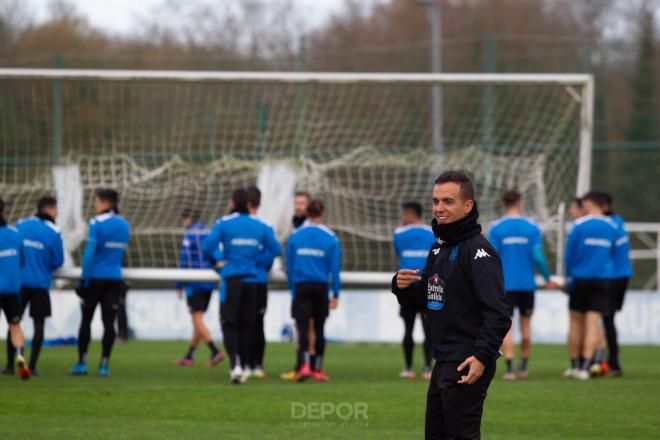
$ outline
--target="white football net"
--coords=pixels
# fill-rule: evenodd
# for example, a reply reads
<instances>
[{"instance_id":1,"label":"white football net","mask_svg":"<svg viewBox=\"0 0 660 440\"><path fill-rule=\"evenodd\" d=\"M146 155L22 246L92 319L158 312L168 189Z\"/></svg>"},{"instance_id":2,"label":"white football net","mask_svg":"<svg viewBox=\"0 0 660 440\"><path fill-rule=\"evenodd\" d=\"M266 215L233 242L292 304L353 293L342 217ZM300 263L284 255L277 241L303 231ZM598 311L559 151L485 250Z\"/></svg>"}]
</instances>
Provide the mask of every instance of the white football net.
<instances>
[{"instance_id":1,"label":"white football net","mask_svg":"<svg viewBox=\"0 0 660 440\"><path fill-rule=\"evenodd\" d=\"M392 231L399 225L400 206L403 201L420 201L425 208L424 217L430 219L432 182L441 171L451 169L466 170L474 179L483 225L500 215L499 202L501 192L515 187L523 193L527 213L545 225L551 221L559 203L576 193L581 135L590 123L583 90L590 78L582 75L509 78L491 75L488 80L475 75L425 75L233 74L154 72L0 70L0 195L5 201L10 222L33 212L38 197L53 193L60 201L59 223L78 266L86 222L93 214L93 190L98 187L115 187L121 194L120 210L131 223L133 233L127 254L128 267L176 268L182 231L180 213L183 208L199 209L203 220L210 224L224 213L233 188L257 184L263 192L261 216L275 225L280 240L290 232L293 190L305 190L326 201L329 227L338 232L343 247L345 271L391 272L397 266L391 244ZM442 150L432 145L431 84L441 84L444 104Z\"/></svg>"}]
</instances>

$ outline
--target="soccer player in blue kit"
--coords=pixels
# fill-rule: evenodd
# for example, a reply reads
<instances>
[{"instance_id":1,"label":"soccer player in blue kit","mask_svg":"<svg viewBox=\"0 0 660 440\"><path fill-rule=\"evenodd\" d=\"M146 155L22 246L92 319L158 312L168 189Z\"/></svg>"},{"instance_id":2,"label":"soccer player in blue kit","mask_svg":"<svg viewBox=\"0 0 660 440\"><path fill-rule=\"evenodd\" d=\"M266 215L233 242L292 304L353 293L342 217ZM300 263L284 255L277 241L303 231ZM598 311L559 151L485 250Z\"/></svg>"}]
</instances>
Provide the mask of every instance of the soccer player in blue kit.
<instances>
[{"instance_id":1,"label":"soccer player in blue kit","mask_svg":"<svg viewBox=\"0 0 660 440\"><path fill-rule=\"evenodd\" d=\"M31 376L31 372L23 356L24 336L20 324L22 314L20 304L21 268L24 264L22 239L17 229L8 225L4 217L4 201L0 198L0 312L4 312L9 328L11 342L16 349L16 362L20 378L27 381Z\"/></svg>"},{"instance_id":2,"label":"soccer player in blue kit","mask_svg":"<svg viewBox=\"0 0 660 440\"><path fill-rule=\"evenodd\" d=\"M87 353L91 335L91 324L96 307L100 302L104 331L102 342L102 357L97 371L99 376L105 377L109 376L109 360L116 335L114 325L122 284L122 262L130 235L130 225L118 212L119 194L114 189L102 188L95 191L95 209L97 214L89 224L87 242L83 252L82 263L82 277L76 289L81 301L82 318L78 338L78 361L70 370L71 375L84 375L88 374L87 361Z\"/></svg>"},{"instance_id":3,"label":"soccer player in blue kit","mask_svg":"<svg viewBox=\"0 0 660 440\"><path fill-rule=\"evenodd\" d=\"M422 222L422 206L417 202L407 202L402 204L402 221L403 225L395 230L393 236L393 245L399 261L399 270L404 269L423 270L430 248L436 241L431 227ZM431 376L432 346L429 333L426 311L419 311L413 308L400 306L400 315L404 321L405 329L403 341L405 368L400 374L400 378L413 379L415 375L413 368L413 354L414 348L413 333L416 316L419 313L424 331L425 339L423 344L424 356L424 370L421 377L425 380L429 380Z\"/></svg>"},{"instance_id":4,"label":"soccer player in blue kit","mask_svg":"<svg viewBox=\"0 0 660 440\"><path fill-rule=\"evenodd\" d=\"M44 337L45 319L51 315L51 303L49 291L52 281L52 271L62 266L64 259L64 253L61 232L55 224L55 219L57 215L57 199L47 196L39 199L37 203L37 211L35 215L19 220L16 226L22 237L25 264L21 271L21 316L30 305L30 315L33 320L34 328L29 365L32 375L39 375L36 367ZM8 356L8 363L3 373L12 375L15 354L15 350L8 336L7 352Z\"/></svg>"},{"instance_id":5,"label":"soccer player in blue kit","mask_svg":"<svg viewBox=\"0 0 660 440\"><path fill-rule=\"evenodd\" d=\"M306 212L308 221L289 238L286 248L286 255L288 283L292 293L292 315L295 320L298 331L298 356L301 366L295 378L300 383L311 376L315 382L326 382L330 379L323 371L323 362L325 346L324 324L330 309L336 309L339 301L341 258L341 248L339 239L333 231L323 224L325 217L325 206L319 199L309 201ZM308 332L310 318L313 318L316 336L316 353L314 365L311 365ZM329 297L330 288L333 296Z\"/></svg>"},{"instance_id":6,"label":"soccer player in blue kit","mask_svg":"<svg viewBox=\"0 0 660 440\"><path fill-rule=\"evenodd\" d=\"M501 258L504 274L505 288L512 318L517 307L520 314L521 346L521 358L517 375L514 366L514 354L513 329L509 330L503 342L502 348L507 368L504 380L526 379L528 375L527 367L531 348L531 318L533 313L536 285L534 274L535 269L542 275L546 283L546 288L553 289L557 287L551 280L546 259L544 255L542 232L536 223L527 217L522 216L522 195L517 191L511 190L505 192L502 196L502 203L505 213L503 217L494 222L490 229L489 240L498 252Z\"/></svg>"},{"instance_id":7,"label":"soccer player in blue kit","mask_svg":"<svg viewBox=\"0 0 660 440\"><path fill-rule=\"evenodd\" d=\"M623 219L618 215L613 212L613 199L610 193L600 193L604 214L617 224L620 229L620 235L615 244L615 253L613 261L610 285L610 299L607 310L603 317L603 324L607 341L608 353L608 364L609 370L606 374L612 377L619 377L623 375L619 357L619 347L616 330L614 315L622 309L629 280L633 273L633 270L630 257L630 243Z\"/></svg>"},{"instance_id":8,"label":"soccer player in blue kit","mask_svg":"<svg viewBox=\"0 0 660 440\"><path fill-rule=\"evenodd\" d=\"M215 282L178 282L176 286L178 295L181 299L185 293L186 300L191 316L194 329L189 349L184 357L175 361L178 366L194 366L194 354L201 339L206 343L210 351L210 359L206 362L207 367L215 366L225 358L224 354L215 344L203 318L211 299L212 293L216 286ZM202 244L208 233L207 225L200 220L200 211L187 208L182 211L181 216L183 225L186 229L182 242L180 253L180 268L205 269L212 268L203 256Z\"/></svg>"},{"instance_id":9,"label":"soccer player in blue kit","mask_svg":"<svg viewBox=\"0 0 660 440\"><path fill-rule=\"evenodd\" d=\"M275 236L275 232L271 226L263 222L271 236L271 240L276 242L277 246L268 250L263 247L256 264L257 273L255 277L246 279L245 282L255 284L257 299L256 306L257 310L256 319L251 334L253 340L249 359L247 359L248 365L247 377L253 377L259 379L265 378L266 374L263 368L263 362L266 342L264 328L264 318L267 306L268 292L268 283L269 273L275 258L281 256L281 247ZM248 208L252 217L257 220L261 221L256 215L261 203L261 191L256 187L252 186L247 188L248 198Z\"/></svg>"},{"instance_id":10,"label":"soccer player in blue kit","mask_svg":"<svg viewBox=\"0 0 660 440\"><path fill-rule=\"evenodd\" d=\"M608 217L604 215L602 199L597 193L591 192L582 197L582 205L587 215L576 220L568 236L566 251L566 265L569 296L570 321L569 336L569 351L571 359L571 367L564 373L565 377L584 380L589 379L595 353L602 334L601 325L602 315L607 312L610 293L609 281L612 277L612 267L616 249L616 242L625 235L625 231Z\"/></svg>"},{"instance_id":11,"label":"soccer player in blue kit","mask_svg":"<svg viewBox=\"0 0 660 440\"><path fill-rule=\"evenodd\" d=\"M220 292L220 317L225 346L230 362L230 381L235 384L245 383L247 379L244 369L250 356L252 340L251 333L257 318L257 293L255 284L245 281L257 275L257 263L263 255L276 253L280 246L265 224L250 215L248 205L248 193L243 187L233 191L230 204L232 213L219 219L202 245L205 257L211 261L219 271L221 277Z\"/></svg>"}]
</instances>

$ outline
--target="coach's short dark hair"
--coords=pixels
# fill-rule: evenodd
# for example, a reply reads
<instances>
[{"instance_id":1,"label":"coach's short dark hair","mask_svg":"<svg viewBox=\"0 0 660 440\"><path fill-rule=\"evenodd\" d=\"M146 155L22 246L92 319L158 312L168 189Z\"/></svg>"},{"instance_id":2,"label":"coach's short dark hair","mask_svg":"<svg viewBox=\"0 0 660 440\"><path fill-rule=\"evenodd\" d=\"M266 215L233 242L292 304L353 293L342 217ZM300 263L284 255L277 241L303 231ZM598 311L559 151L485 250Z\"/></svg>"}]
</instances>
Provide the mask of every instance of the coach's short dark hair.
<instances>
[{"instance_id":1,"label":"coach's short dark hair","mask_svg":"<svg viewBox=\"0 0 660 440\"><path fill-rule=\"evenodd\" d=\"M505 208L509 208L519 203L522 197L521 193L516 190L509 190L504 192L501 199L503 204Z\"/></svg>"},{"instance_id":2,"label":"coach's short dark hair","mask_svg":"<svg viewBox=\"0 0 660 440\"><path fill-rule=\"evenodd\" d=\"M251 186L247 188L248 203L251 207L255 208L259 207L261 203L261 191L255 186Z\"/></svg>"},{"instance_id":3,"label":"coach's short dark hair","mask_svg":"<svg viewBox=\"0 0 660 440\"><path fill-rule=\"evenodd\" d=\"M405 202L401 205L402 209L402 210L412 212L417 218L421 218L423 209L421 204L415 201L408 201L410 202Z\"/></svg>"},{"instance_id":4,"label":"coach's short dark hair","mask_svg":"<svg viewBox=\"0 0 660 440\"><path fill-rule=\"evenodd\" d=\"M321 216L325 211L325 207L323 202L319 199L312 199L307 206L306 213L307 217L312 218L317 218Z\"/></svg>"},{"instance_id":5,"label":"coach's short dark hair","mask_svg":"<svg viewBox=\"0 0 660 440\"><path fill-rule=\"evenodd\" d=\"M435 179L435 185L450 182L457 183L460 187L460 193L464 200L475 200L475 192L474 187L470 179L464 172L458 171L446 171L441 174Z\"/></svg>"},{"instance_id":6,"label":"coach's short dark hair","mask_svg":"<svg viewBox=\"0 0 660 440\"><path fill-rule=\"evenodd\" d=\"M309 192L305 191L296 191L294 195L294 199L296 197L306 197L309 201L311 198L311 196Z\"/></svg>"},{"instance_id":7,"label":"coach's short dark hair","mask_svg":"<svg viewBox=\"0 0 660 440\"><path fill-rule=\"evenodd\" d=\"M249 213L248 206L248 191L244 188L238 188L233 191L231 198L232 202L234 206L234 212L245 213Z\"/></svg>"},{"instance_id":8,"label":"coach's short dark hair","mask_svg":"<svg viewBox=\"0 0 660 440\"><path fill-rule=\"evenodd\" d=\"M582 208L582 198L580 197L576 197L572 200L573 204L574 202L578 208Z\"/></svg>"},{"instance_id":9,"label":"coach's short dark hair","mask_svg":"<svg viewBox=\"0 0 660 440\"><path fill-rule=\"evenodd\" d=\"M590 201L592 202L602 209L603 208L605 207L605 202L606 204L605 198L602 193L595 191L590 191L582 197L583 202L584 201Z\"/></svg>"},{"instance_id":10,"label":"coach's short dark hair","mask_svg":"<svg viewBox=\"0 0 660 440\"><path fill-rule=\"evenodd\" d=\"M119 194L116 190L109 188L99 188L95 190L95 197L96 197L111 204L112 207L115 208L119 205Z\"/></svg>"},{"instance_id":11,"label":"coach's short dark hair","mask_svg":"<svg viewBox=\"0 0 660 440\"><path fill-rule=\"evenodd\" d=\"M2 198L0 198L0 217L2 217L4 213L5 204Z\"/></svg>"},{"instance_id":12,"label":"coach's short dark hair","mask_svg":"<svg viewBox=\"0 0 660 440\"><path fill-rule=\"evenodd\" d=\"M56 207L57 205L57 199L51 196L44 196L39 199L36 206L37 208L37 213L43 213L44 209L47 208Z\"/></svg>"}]
</instances>

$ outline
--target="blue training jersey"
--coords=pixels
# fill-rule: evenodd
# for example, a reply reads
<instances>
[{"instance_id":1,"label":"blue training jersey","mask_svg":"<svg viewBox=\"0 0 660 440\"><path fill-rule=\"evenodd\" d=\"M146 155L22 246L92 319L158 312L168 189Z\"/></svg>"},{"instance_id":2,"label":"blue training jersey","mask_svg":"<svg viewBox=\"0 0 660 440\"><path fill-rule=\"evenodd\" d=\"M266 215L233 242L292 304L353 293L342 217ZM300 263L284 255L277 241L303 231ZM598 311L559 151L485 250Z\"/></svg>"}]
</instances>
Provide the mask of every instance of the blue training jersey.
<instances>
[{"instance_id":1,"label":"blue training jersey","mask_svg":"<svg viewBox=\"0 0 660 440\"><path fill-rule=\"evenodd\" d=\"M206 224L202 222L197 222L187 226L181 245L179 260L179 267L191 269L211 269L212 267L208 261L203 257L202 244L209 234L209 231ZM192 290L215 290L216 284L212 282L176 282L176 289L186 289L186 295L192 294Z\"/></svg>"},{"instance_id":2,"label":"blue training jersey","mask_svg":"<svg viewBox=\"0 0 660 440\"><path fill-rule=\"evenodd\" d=\"M542 256L543 240L541 230L535 222L523 216L505 216L492 224L489 233L489 240L499 254L502 262L505 284L505 290L509 292L533 291L537 288L534 276L535 259L534 254L540 251ZM545 278L548 278L547 270L541 270Z\"/></svg>"},{"instance_id":3,"label":"blue training jersey","mask_svg":"<svg viewBox=\"0 0 660 440\"><path fill-rule=\"evenodd\" d=\"M62 266L64 259L63 243L60 230L52 221L35 216L32 216L19 221L16 226L21 235L23 242L25 264L21 271L22 287L28 287L49 290L52 282L52 271Z\"/></svg>"},{"instance_id":4,"label":"blue training jersey","mask_svg":"<svg viewBox=\"0 0 660 440\"><path fill-rule=\"evenodd\" d=\"M339 297L340 285L341 253L340 241L334 232L325 226L308 222L290 236L286 248L286 263L288 283L295 299L295 286L302 283L322 283L330 285L335 298Z\"/></svg>"},{"instance_id":5,"label":"blue training jersey","mask_svg":"<svg viewBox=\"0 0 660 440\"><path fill-rule=\"evenodd\" d=\"M205 257L212 261L226 261L219 273L222 278L240 277L245 278L255 277L257 273L257 262L263 253L276 254L280 246L267 225L246 213L234 213L223 217L217 221L208 237L203 241L203 252Z\"/></svg>"},{"instance_id":6,"label":"blue training jersey","mask_svg":"<svg viewBox=\"0 0 660 440\"><path fill-rule=\"evenodd\" d=\"M121 216L113 212L105 212L94 217L90 222L88 230L88 239L83 253L82 276L85 283L92 279L113 280L122 279L122 263L130 235L130 227L127 221Z\"/></svg>"},{"instance_id":7,"label":"blue training jersey","mask_svg":"<svg viewBox=\"0 0 660 440\"><path fill-rule=\"evenodd\" d=\"M4 223L4 220L0 219L3 223L0 227L0 295L19 295L21 286L21 267L24 263L23 254L22 239L17 229Z\"/></svg>"},{"instance_id":8,"label":"blue training jersey","mask_svg":"<svg viewBox=\"0 0 660 440\"><path fill-rule=\"evenodd\" d=\"M612 279L628 278L632 276L633 272L630 256L630 247L629 236L622 218L617 215L610 216L611 220L615 222L620 229L619 233L619 237L616 241L612 267Z\"/></svg>"},{"instance_id":9,"label":"blue training jersey","mask_svg":"<svg viewBox=\"0 0 660 440\"><path fill-rule=\"evenodd\" d=\"M622 231L609 217L587 215L576 220L568 236L566 250L566 265L567 275L573 279L594 279L603 280L612 279L612 269L616 242L621 236Z\"/></svg>"},{"instance_id":10,"label":"blue training jersey","mask_svg":"<svg viewBox=\"0 0 660 440\"><path fill-rule=\"evenodd\" d=\"M267 284L268 280L269 272L272 267L275 258L281 255L281 251L282 251L280 243L277 241L274 230L270 225L254 216L251 217L256 220L262 222L267 229L268 233L271 237L270 240L274 241L278 246L267 250L261 243L260 250L256 263L256 268L257 272L255 277L250 277L245 280L246 283Z\"/></svg>"},{"instance_id":11,"label":"blue training jersey","mask_svg":"<svg viewBox=\"0 0 660 440\"><path fill-rule=\"evenodd\" d=\"M421 271L424 267L429 253L432 246L435 242L435 237L431 227L427 225L419 224L414 224L397 228L393 234L393 245L397 256L399 260L399 270L404 269L417 269Z\"/></svg>"}]
</instances>

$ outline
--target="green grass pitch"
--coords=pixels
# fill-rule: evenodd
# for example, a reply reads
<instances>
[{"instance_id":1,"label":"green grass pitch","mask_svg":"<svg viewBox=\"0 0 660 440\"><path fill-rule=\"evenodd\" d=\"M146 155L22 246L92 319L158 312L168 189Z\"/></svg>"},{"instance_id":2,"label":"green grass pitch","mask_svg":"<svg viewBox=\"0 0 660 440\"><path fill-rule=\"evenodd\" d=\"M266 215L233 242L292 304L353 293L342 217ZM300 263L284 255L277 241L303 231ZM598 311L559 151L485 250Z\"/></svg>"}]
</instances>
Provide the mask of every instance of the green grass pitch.
<instances>
[{"instance_id":1,"label":"green grass pitch","mask_svg":"<svg viewBox=\"0 0 660 440\"><path fill-rule=\"evenodd\" d=\"M16 377L0 376L0 439L231 439L235 438L312 439L414 439L423 438L423 430L426 384L420 379L410 382L397 378L403 363L399 345L351 344L328 344L326 370L332 381L324 384L284 382L276 376L293 364L293 344L268 344L266 365L269 378L240 386L229 384L226 361L213 369L202 366L208 354L205 346L198 349L198 367L176 367L172 361L186 350L186 342L136 342L115 345L110 378L98 378L94 369L88 377L69 377L67 371L76 359L75 348L44 348L40 362L41 376L24 383ZM584 382L562 380L561 374L567 364L565 347L557 346L536 346L530 364L530 379L524 382L504 383L500 379L504 364L499 363L497 376L489 391L482 428L483 439L647 439L660 438L660 349L656 347L623 347L622 354L626 376L619 379L606 378ZM355 403L366 406L366 417L350 418ZM90 357L92 367L98 359L100 344L94 340ZM302 406L318 410L312 417L299 418ZM420 363L421 348L416 347L416 364ZM331 413L320 419L321 406ZM0 355L5 356L4 341L0 346Z\"/></svg>"}]
</instances>

